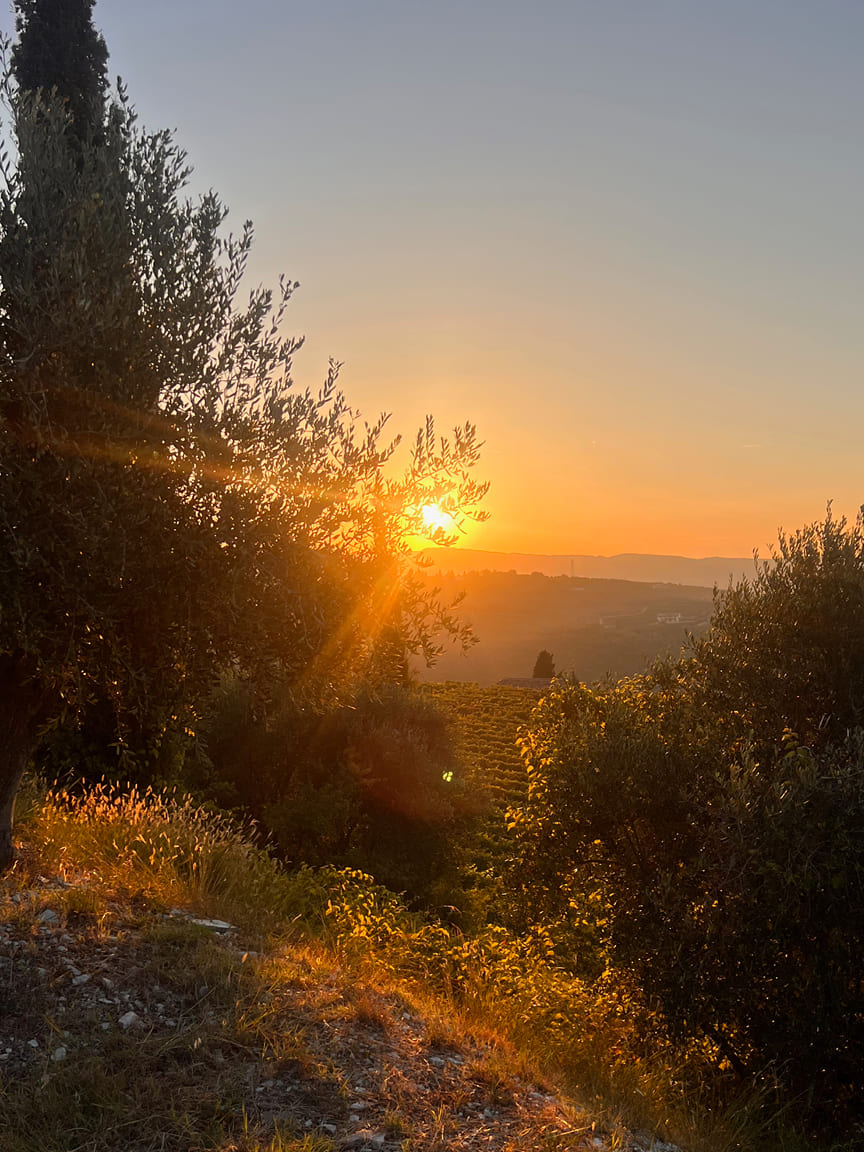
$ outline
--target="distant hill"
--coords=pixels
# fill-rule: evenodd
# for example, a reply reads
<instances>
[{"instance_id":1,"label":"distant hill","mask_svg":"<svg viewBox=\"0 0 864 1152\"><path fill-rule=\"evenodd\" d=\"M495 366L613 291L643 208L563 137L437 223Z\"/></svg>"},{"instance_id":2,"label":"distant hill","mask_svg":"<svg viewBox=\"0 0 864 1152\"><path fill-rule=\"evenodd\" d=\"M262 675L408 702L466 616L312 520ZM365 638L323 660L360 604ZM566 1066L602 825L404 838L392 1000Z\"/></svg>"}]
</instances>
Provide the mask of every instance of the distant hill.
<instances>
[{"instance_id":1,"label":"distant hill","mask_svg":"<svg viewBox=\"0 0 864 1152\"><path fill-rule=\"evenodd\" d=\"M584 555L543 555L495 552L468 549L431 547L423 551L443 572L463 573L477 571L515 572L519 574L540 573L547 576L566 576L646 582L658 582L712 588L716 585L724 589L731 579L753 576L755 570L753 558L723 557L694 558L646 554L622 554L609 557Z\"/></svg>"},{"instance_id":2,"label":"distant hill","mask_svg":"<svg viewBox=\"0 0 864 1152\"><path fill-rule=\"evenodd\" d=\"M713 604L712 590L703 586L544 575L494 571L455 573L430 568L428 577L448 599L464 592L459 614L471 622L480 641L467 655L447 651L432 670L418 669L421 678L428 681L461 680L486 685L510 678L530 677L539 650L552 651L558 671L572 671L580 679L589 683L608 675L617 678L641 672L651 660L667 652L678 653L689 632L699 634L707 628Z\"/></svg>"}]
</instances>

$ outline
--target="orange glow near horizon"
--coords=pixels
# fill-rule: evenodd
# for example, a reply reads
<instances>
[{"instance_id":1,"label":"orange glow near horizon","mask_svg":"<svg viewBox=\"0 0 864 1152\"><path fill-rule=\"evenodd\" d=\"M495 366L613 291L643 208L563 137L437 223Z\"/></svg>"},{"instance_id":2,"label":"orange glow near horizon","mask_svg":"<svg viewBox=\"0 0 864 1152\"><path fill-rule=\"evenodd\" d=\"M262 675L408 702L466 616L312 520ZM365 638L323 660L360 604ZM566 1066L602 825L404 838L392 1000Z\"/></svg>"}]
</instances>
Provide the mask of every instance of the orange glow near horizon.
<instances>
[{"instance_id":1,"label":"orange glow near horizon","mask_svg":"<svg viewBox=\"0 0 864 1152\"><path fill-rule=\"evenodd\" d=\"M853 521L862 500L851 483L842 491L815 493L789 486L789 492L768 491L758 504L748 492L728 492L721 498L706 492L670 488L669 493L623 490L586 479L575 493L564 485L552 486L539 504L536 491L514 482L504 470L488 469L492 485L485 507L491 512L488 522L470 525L454 546L458 549L533 555L586 555L609 556L632 553L700 558L718 556L751 559L754 549L765 559L782 531L788 534L825 517L827 501L833 495L833 513Z\"/></svg>"},{"instance_id":2,"label":"orange glow near horizon","mask_svg":"<svg viewBox=\"0 0 864 1152\"><path fill-rule=\"evenodd\" d=\"M470 420L484 445L474 475L490 482L487 523L460 522L454 548L546 555L645 553L696 557L765 555L778 536L823 518L827 501L850 518L864 499L861 459L864 267L857 249L864 180L859 116L837 114L864 101L864 77L853 50L864 29L862 5L820 5L818 52L812 48L812 5L793 5L779 37L774 4L748 5L746 20L729 19L728 4L696 5L686 21L674 5L622 5L558 3L534 20L525 5L449 5L464 26L456 38L447 5L395 5L379 36L347 5L304 5L303 36L291 37L292 9L275 4L267 35L233 36L230 21L179 21L168 44L147 5L100 5L115 71L130 79L144 122L177 124L197 170L189 194L219 188L238 219L253 216L259 241L248 263L251 283L275 284L286 270L304 286L292 297L285 332L309 334L292 370L296 389L316 394L330 357L346 363L340 382L352 407L372 420L387 411L407 453L429 412L443 435ZM442 525L411 506L412 547L423 547ZM286 127L284 111L300 99L305 112ZM239 71L237 85L220 82L226 66ZM316 61L327 50L336 66L322 72ZM202 0L188 0L184 9L207 12ZM201 118L202 91L212 115Z\"/></svg>"}]
</instances>

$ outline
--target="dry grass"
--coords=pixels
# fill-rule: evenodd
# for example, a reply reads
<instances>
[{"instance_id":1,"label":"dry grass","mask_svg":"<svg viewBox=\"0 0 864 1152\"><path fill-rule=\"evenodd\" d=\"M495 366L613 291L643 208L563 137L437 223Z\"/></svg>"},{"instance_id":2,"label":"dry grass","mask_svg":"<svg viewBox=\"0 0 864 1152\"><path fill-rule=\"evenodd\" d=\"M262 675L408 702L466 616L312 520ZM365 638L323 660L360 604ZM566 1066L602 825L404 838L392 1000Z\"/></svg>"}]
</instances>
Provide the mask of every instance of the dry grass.
<instances>
[{"instance_id":1,"label":"dry grass","mask_svg":"<svg viewBox=\"0 0 864 1152\"><path fill-rule=\"evenodd\" d=\"M40 804L30 799L24 823L28 845L37 852L41 869L84 881L104 894L146 902L150 906L195 908L199 915L219 915L262 937L269 935L275 920L284 919L291 886L267 852L254 845L254 831L181 796L102 785L76 797L64 790L49 790Z\"/></svg>"},{"instance_id":2,"label":"dry grass","mask_svg":"<svg viewBox=\"0 0 864 1152\"><path fill-rule=\"evenodd\" d=\"M287 874L251 840L249 831L180 797L99 788L80 798L61 792L25 794L22 855L5 891L29 896L2 912L11 932L27 936L49 899L39 877L55 875L71 885L49 893L69 930L85 930L94 944L134 925L147 958L142 977L195 1004L176 1036L111 1037L111 1050L83 1053L67 1065L45 1065L38 1103L32 1079L0 1084L0 1152L93 1152L212 1149L216 1152L322 1152L334 1146L327 1133L298 1131L279 1122L265 1135L245 1111L275 1088L249 1094L249 1075L264 1085L289 1071L308 1087L317 1117L339 1113L347 1082L323 1053L320 1029L331 1037L359 1029L371 1045L398 1045L405 1027L413 1028L423 1053L467 1053L447 1095L420 1116L411 1080L395 1068L381 1079L385 1129L404 1150L463 1147L457 1130L472 1099L494 1112L512 1108L515 1097L531 1092L550 1096L550 1084L563 1085L580 1102L564 1122L559 1104L522 1139L521 1150L575 1148L592 1130L605 1132L606 1148L628 1147L632 1129L648 1129L694 1152L798 1152L796 1137L781 1132L770 1085L721 1109L692 1076L693 1056L666 1048L649 1055L635 1043L626 994L616 1003L537 962L501 935L485 943L460 941L401 912L395 899L377 891L358 874ZM265 958L216 946L210 934L187 923L157 918L172 908L229 921L244 930L244 945Z\"/></svg>"}]
</instances>

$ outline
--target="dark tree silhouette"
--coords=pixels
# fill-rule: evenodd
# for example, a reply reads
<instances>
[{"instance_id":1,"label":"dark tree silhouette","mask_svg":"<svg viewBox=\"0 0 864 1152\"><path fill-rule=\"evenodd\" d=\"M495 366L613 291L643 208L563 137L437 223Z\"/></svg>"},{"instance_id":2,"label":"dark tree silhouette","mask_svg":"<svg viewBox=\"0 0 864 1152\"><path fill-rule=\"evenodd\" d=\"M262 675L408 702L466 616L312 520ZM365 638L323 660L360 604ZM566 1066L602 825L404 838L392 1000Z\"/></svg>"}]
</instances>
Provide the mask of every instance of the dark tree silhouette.
<instances>
[{"instance_id":1,"label":"dark tree silhouette","mask_svg":"<svg viewBox=\"0 0 864 1152\"><path fill-rule=\"evenodd\" d=\"M7 356L33 378L43 374L56 379L71 370L83 388L122 380L117 399L125 401L130 370L139 373L139 386L146 384L135 351L145 336L147 321L135 274L128 211L132 188L123 170L131 123L128 110L108 100L106 44L92 23L93 0L16 0L18 39L10 54L11 110L18 152L17 170L4 172L8 189L0 229L4 283L2 317L3 343Z\"/></svg>"},{"instance_id":2,"label":"dark tree silhouette","mask_svg":"<svg viewBox=\"0 0 864 1152\"><path fill-rule=\"evenodd\" d=\"M92 24L93 0L18 0L15 4L19 39L12 51L11 59L13 76L21 92L35 93L42 89L46 94L54 93L64 104L71 117L71 130L81 142L99 135L102 129L107 89L107 46Z\"/></svg>"},{"instance_id":3,"label":"dark tree silhouette","mask_svg":"<svg viewBox=\"0 0 864 1152\"><path fill-rule=\"evenodd\" d=\"M534 669L532 674L534 678L553 678L555 675L555 667L552 653L545 649L540 651L534 665Z\"/></svg>"},{"instance_id":4,"label":"dark tree silhouette","mask_svg":"<svg viewBox=\"0 0 864 1152\"><path fill-rule=\"evenodd\" d=\"M440 441L429 422L402 477L383 474L391 449L382 441L385 419L365 428L337 388L335 364L319 394L291 390L291 361L300 341L281 335L282 314L296 285L285 279L276 293L259 287L239 306L236 298L252 242L251 225L235 238L221 233L226 211L214 192L193 203L185 198L186 157L168 132L145 133L125 99L106 100L104 44L89 22L93 4L82 0L22 0L18 7L21 41L13 56L16 84L3 76L17 147L17 166L0 162L0 871L11 862L14 795L43 730L98 700L111 707L121 743L130 730L156 737L196 721L196 706L227 667L267 690L269 682L335 685L340 677L358 680L380 661L380 637L396 628L406 649L430 653L435 632L460 630L434 594L413 591L405 577L406 537L419 533L422 507L454 492L457 519L470 514L486 489L469 478L479 449L472 425Z\"/></svg>"}]
</instances>

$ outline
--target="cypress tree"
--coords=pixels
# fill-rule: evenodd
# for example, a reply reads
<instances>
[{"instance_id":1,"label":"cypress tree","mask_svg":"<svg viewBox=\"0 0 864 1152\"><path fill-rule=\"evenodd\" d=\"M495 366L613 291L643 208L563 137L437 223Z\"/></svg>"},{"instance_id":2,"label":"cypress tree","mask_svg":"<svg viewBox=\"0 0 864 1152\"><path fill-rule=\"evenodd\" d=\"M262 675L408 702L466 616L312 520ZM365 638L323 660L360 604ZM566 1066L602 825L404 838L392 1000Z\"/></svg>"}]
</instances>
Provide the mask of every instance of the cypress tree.
<instances>
[{"instance_id":1,"label":"cypress tree","mask_svg":"<svg viewBox=\"0 0 864 1152\"><path fill-rule=\"evenodd\" d=\"M108 104L107 47L92 23L94 0L15 0L16 22L19 38L10 55L10 73L14 82L12 112L18 152L17 170L10 173L0 215L0 329L13 389L41 395L59 385L113 392L118 400L128 394L133 345L140 336L137 318L139 289L132 271L128 213L129 181L123 169L123 153L129 142L130 117L118 104Z\"/></svg>"},{"instance_id":2,"label":"cypress tree","mask_svg":"<svg viewBox=\"0 0 864 1152\"><path fill-rule=\"evenodd\" d=\"M16 0L16 26L19 36L11 56L12 73L20 91L34 93L42 90L46 95L53 92L64 102L70 117L71 131L79 141L91 140L101 134L106 103L108 52L104 40L91 23L94 0Z\"/></svg>"},{"instance_id":3,"label":"cypress tree","mask_svg":"<svg viewBox=\"0 0 864 1152\"><path fill-rule=\"evenodd\" d=\"M547 650L543 649L539 653L536 659L532 675L535 678L543 678L550 679L554 677L556 673L554 662L553 654Z\"/></svg>"}]
</instances>

